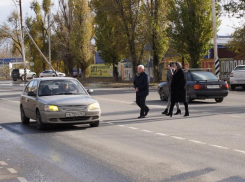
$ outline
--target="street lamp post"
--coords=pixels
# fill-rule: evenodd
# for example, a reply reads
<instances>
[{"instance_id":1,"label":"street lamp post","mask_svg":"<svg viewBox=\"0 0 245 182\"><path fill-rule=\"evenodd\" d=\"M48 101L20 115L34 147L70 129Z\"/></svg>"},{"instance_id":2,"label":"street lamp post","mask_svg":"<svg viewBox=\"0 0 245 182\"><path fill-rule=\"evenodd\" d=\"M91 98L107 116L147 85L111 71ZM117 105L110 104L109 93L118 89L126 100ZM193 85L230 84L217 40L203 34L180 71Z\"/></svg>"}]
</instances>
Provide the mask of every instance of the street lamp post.
<instances>
[{"instance_id":1,"label":"street lamp post","mask_svg":"<svg viewBox=\"0 0 245 182\"><path fill-rule=\"evenodd\" d=\"M50 17L50 13L48 16L48 37L49 41L48 39L49 45L49 60L51 66L51 30ZM51 70L51 67L50 68Z\"/></svg>"},{"instance_id":2,"label":"street lamp post","mask_svg":"<svg viewBox=\"0 0 245 182\"><path fill-rule=\"evenodd\" d=\"M22 2L23 1L19 0L20 12L20 23L21 29L20 33L21 45L22 56L24 65L24 81L27 81L26 74L26 63L25 56L24 41L24 37L23 22L22 7Z\"/></svg>"},{"instance_id":3,"label":"street lamp post","mask_svg":"<svg viewBox=\"0 0 245 182\"><path fill-rule=\"evenodd\" d=\"M217 39L217 34L216 19L216 15L215 0L212 0L212 11L213 27L213 41L214 57L215 73L218 78L220 74L220 68L218 54Z\"/></svg>"}]
</instances>

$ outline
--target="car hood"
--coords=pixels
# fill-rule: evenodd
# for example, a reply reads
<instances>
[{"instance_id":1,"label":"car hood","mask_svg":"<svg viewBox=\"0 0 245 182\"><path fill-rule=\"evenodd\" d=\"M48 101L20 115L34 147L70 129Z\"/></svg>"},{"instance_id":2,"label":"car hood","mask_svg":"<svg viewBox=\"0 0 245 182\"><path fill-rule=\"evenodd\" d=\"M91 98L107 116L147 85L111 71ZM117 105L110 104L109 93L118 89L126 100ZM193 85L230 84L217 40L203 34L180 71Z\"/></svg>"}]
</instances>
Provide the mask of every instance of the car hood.
<instances>
[{"instance_id":1,"label":"car hood","mask_svg":"<svg viewBox=\"0 0 245 182\"><path fill-rule=\"evenodd\" d=\"M98 101L94 99L87 95L58 95L54 96L45 96L39 97L38 101L44 104L47 104L60 106L69 105L88 105L96 102Z\"/></svg>"}]
</instances>

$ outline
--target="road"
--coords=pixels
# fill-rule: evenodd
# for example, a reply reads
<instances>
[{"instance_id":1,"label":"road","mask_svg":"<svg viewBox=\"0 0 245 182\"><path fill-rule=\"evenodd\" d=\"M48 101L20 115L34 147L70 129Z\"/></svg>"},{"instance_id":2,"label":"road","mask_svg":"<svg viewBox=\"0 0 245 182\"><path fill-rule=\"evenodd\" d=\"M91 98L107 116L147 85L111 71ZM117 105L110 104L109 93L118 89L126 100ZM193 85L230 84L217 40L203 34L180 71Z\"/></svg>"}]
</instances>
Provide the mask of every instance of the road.
<instances>
[{"instance_id":1,"label":"road","mask_svg":"<svg viewBox=\"0 0 245 182\"><path fill-rule=\"evenodd\" d=\"M177 182L181 181L196 182L245 182L245 90L231 91L223 103L216 104L214 100L196 101L190 104L190 117L186 118L182 115L167 117L160 114L165 108L166 102L160 101L155 89L151 89L146 103L151 109L147 118L138 121L139 109L134 102L135 94L133 88L100 88L94 89L93 97L99 100L103 113L100 127L94 128L84 125L69 127L51 127L44 131L38 131L33 120L29 126L24 126L20 123L19 102L19 96L25 85L6 83L0 84L0 182L7 182L74 182L132 182ZM182 112L185 108L181 104Z\"/></svg>"}]
</instances>

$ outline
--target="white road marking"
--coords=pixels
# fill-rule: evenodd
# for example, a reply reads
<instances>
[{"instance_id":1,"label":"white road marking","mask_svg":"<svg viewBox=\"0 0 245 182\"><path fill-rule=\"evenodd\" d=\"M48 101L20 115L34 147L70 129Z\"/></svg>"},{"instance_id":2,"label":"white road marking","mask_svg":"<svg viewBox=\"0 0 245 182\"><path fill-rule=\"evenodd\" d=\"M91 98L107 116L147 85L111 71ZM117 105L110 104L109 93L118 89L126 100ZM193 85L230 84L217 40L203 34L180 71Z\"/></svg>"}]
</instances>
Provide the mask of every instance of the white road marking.
<instances>
[{"instance_id":1,"label":"white road marking","mask_svg":"<svg viewBox=\"0 0 245 182\"><path fill-rule=\"evenodd\" d=\"M239 150L234 149L234 151L238 152L243 153L245 154L245 151Z\"/></svg>"},{"instance_id":2,"label":"white road marking","mask_svg":"<svg viewBox=\"0 0 245 182\"><path fill-rule=\"evenodd\" d=\"M9 165L4 161L0 161L0 164L3 165Z\"/></svg>"},{"instance_id":3,"label":"white road marking","mask_svg":"<svg viewBox=\"0 0 245 182\"><path fill-rule=\"evenodd\" d=\"M164 136L168 136L168 135L161 133L154 133L157 135Z\"/></svg>"},{"instance_id":4,"label":"white road marking","mask_svg":"<svg viewBox=\"0 0 245 182\"><path fill-rule=\"evenodd\" d=\"M229 149L229 148L221 146L208 144L210 145L210 146L223 149Z\"/></svg>"},{"instance_id":5,"label":"white road marking","mask_svg":"<svg viewBox=\"0 0 245 182\"><path fill-rule=\"evenodd\" d=\"M143 132L152 133L153 131L146 130L142 130Z\"/></svg>"},{"instance_id":6,"label":"white road marking","mask_svg":"<svg viewBox=\"0 0 245 182\"><path fill-rule=\"evenodd\" d=\"M123 125L118 125L118 126L122 127L126 127Z\"/></svg>"},{"instance_id":7,"label":"white road marking","mask_svg":"<svg viewBox=\"0 0 245 182\"><path fill-rule=\"evenodd\" d=\"M17 179L21 182L29 182L23 177L18 177Z\"/></svg>"},{"instance_id":8,"label":"white road marking","mask_svg":"<svg viewBox=\"0 0 245 182\"><path fill-rule=\"evenodd\" d=\"M7 168L8 171L13 174L15 173L19 173L13 168Z\"/></svg>"},{"instance_id":9,"label":"white road marking","mask_svg":"<svg viewBox=\"0 0 245 182\"><path fill-rule=\"evenodd\" d=\"M109 122L103 122L102 123L109 124L113 124L115 123Z\"/></svg>"},{"instance_id":10,"label":"white road marking","mask_svg":"<svg viewBox=\"0 0 245 182\"><path fill-rule=\"evenodd\" d=\"M173 138L181 140L187 140L185 138L174 136L170 136Z\"/></svg>"},{"instance_id":11,"label":"white road marking","mask_svg":"<svg viewBox=\"0 0 245 182\"><path fill-rule=\"evenodd\" d=\"M137 130L139 128L131 127L127 127L134 130Z\"/></svg>"},{"instance_id":12,"label":"white road marking","mask_svg":"<svg viewBox=\"0 0 245 182\"><path fill-rule=\"evenodd\" d=\"M1 98L1 100L8 101L16 103L21 103L19 101L15 101L3 98Z\"/></svg>"},{"instance_id":13,"label":"white road marking","mask_svg":"<svg viewBox=\"0 0 245 182\"><path fill-rule=\"evenodd\" d=\"M194 143L201 144L205 145L206 143L194 140L187 140Z\"/></svg>"},{"instance_id":14,"label":"white road marking","mask_svg":"<svg viewBox=\"0 0 245 182\"><path fill-rule=\"evenodd\" d=\"M231 115L231 117L238 118L241 116Z\"/></svg>"}]
</instances>

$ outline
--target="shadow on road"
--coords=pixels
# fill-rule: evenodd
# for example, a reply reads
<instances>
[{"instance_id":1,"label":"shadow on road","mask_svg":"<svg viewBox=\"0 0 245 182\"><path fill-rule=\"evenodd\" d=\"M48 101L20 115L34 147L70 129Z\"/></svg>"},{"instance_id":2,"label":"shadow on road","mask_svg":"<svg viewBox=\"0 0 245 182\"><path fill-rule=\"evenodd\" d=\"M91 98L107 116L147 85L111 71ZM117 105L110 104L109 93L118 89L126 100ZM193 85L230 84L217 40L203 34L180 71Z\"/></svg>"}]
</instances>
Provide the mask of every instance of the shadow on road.
<instances>
[{"instance_id":1,"label":"shadow on road","mask_svg":"<svg viewBox=\"0 0 245 182\"><path fill-rule=\"evenodd\" d=\"M1 124L1 128L2 127L12 132L20 135L27 134L34 134L51 133L55 133L59 132L72 131L85 130L89 128L92 128L88 125L67 125L69 124L61 125L48 125L46 129L44 130L38 130L36 126L36 122L34 121L35 122L30 122L30 124L26 125L24 125L20 122L11 123L7 123Z\"/></svg>"},{"instance_id":2,"label":"shadow on road","mask_svg":"<svg viewBox=\"0 0 245 182\"><path fill-rule=\"evenodd\" d=\"M172 182L181 181L185 181L189 179L204 175L211 172L215 171L215 169L211 168L204 168L206 169L197 170L184 173L172 176L169 178L163 180L160 182Z\"/></svg>"}]
</instances>

